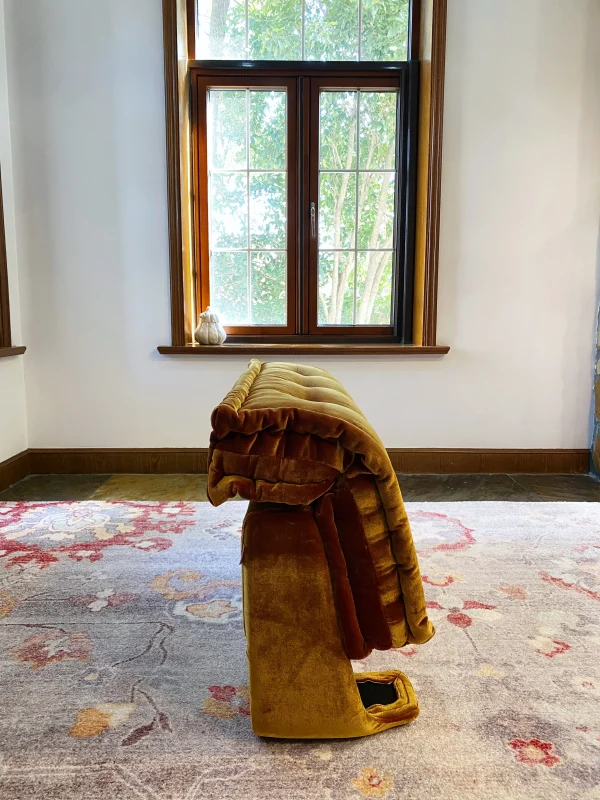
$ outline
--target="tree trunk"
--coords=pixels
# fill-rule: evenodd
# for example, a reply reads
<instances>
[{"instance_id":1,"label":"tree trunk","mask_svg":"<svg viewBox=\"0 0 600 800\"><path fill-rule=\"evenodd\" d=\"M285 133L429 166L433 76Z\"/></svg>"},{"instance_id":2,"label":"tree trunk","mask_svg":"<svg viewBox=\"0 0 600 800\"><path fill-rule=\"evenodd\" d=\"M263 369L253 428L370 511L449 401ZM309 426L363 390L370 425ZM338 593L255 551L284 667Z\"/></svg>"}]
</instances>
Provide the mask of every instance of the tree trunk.
<instances>
[{"instance_id":1,"label":"tree trunk","mask_svg":"<svg viewBox=\"0 0 600 800\"><path fill-rule=\"evenodd\" d=\"M328 324L340 324L343 310L343 299L348 284L349 270L347 266L339 275L341 252L335 252L333 261L331 298L327 320ZM340 190L334 206L334 218L333 222L334 236L334 248L339 251L341 232L341 218L349 183L350 173L343 173ZM342 160L338 157L340 168L351 169L355 143L355 131L349 138L346 154L345 164L342 168Z\"/></svg>"},{"instance_id":2,"label":"tree trunk","mask_svg":"<svg viewBox=\"0 0 600 800\"><path fill-rule=\"evenodd\" d=\"M378 258L376 253L369 252L367 258L367 272L363 292L361 296L357 317L357 324L369 324L375 297L379 288L379 283L385 264L385 258ZM388 190L393 176L390 172L384 175L377 205L377 212L368 247L371 251L376 247L382 226L385 222ZM385 168L391 170L395 151L395 145L390 145L386 155ZM388 238L384 244L386 248L391 246L393 239Z\"/></svg>"},{"instance_id":3,"label":"tree trunk","mask_svg":"<svg viewBox=\"0 0 600 800\"><path fill-rule=\"evenodd\" d=\"M227 28L227 16L230 0L212 0L210 28L210 32L211 54L213 58L221 56Z\"/></svg>"}]
</instances>

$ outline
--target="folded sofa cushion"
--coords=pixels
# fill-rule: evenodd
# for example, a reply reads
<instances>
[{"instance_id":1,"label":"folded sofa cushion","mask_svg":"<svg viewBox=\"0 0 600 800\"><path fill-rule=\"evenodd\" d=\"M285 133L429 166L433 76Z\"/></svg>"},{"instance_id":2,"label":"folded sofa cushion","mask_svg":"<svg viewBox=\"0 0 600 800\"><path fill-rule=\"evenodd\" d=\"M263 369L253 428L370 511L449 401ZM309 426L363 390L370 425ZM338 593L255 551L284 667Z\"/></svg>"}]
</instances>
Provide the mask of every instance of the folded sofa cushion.
<instances>
[{"instance_id":1,"label":"folded sofa cushion","mask_svg":"<svg viewBox=\"0 0 600 800\"><path fill-rule=\"evenodd\" d=\"M209 463L208 496L216 506L237 494L248 500L295 505L313 505L325 540L330 542L328 557L335 585L334 566L338 577L345 571L348 577L336 593L337 608L351 596L364 640L364 654L374 647L380 649L427 641L435 632L428 619L418 563L395 472L380 439L345 389L332 375L317 367L252 360L229 394L213 412ZM332 551L333 529L337 533L339 547ZM388 628L382 631L381 619Z\"/></svg>"}]
</instances>

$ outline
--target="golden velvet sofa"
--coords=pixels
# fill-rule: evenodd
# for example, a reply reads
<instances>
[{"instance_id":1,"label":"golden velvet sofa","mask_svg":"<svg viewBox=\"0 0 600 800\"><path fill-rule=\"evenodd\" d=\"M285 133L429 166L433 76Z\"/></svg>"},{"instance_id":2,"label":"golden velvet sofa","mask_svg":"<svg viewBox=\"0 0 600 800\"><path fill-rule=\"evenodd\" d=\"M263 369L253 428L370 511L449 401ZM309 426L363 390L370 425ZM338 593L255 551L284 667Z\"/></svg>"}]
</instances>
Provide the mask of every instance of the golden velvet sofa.
<instances>
[{"instance_id":1,"label":"golden velvet sofa","mask_svg":"<svg viewBox=\"0 0 600 800\"><path fill-rule=\"evenodd\" d=\"M354 673L350 660L363 659L372 652L427 642L435 631L428 619L417 557L396 476L382 443L348 393L332 375L314 366L252 361L229 393L213 412L208 481L208 498L216 506L237 495L250 501L243 527L242 560L244 619L249 667L251 718L253 730L259 735L286 738L347 738L369 735L410 721L418 715L418 704L408 678L400 671Z\"/></svg>"}]
</instances>

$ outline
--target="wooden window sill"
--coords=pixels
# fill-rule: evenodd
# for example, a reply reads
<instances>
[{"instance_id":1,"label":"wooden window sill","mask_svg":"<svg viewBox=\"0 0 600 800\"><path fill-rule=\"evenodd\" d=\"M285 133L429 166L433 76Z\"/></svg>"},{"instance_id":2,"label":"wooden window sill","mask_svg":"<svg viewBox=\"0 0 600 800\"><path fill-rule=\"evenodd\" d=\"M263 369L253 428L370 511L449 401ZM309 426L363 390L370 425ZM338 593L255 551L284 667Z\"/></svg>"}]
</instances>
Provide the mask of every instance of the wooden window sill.
<instances>
[{"instance_id":1,"label":"wooden window sill","mask_svg":"<svg viewBox=\"0 0 600 800\"><path fill-rule=\"evenodd\" d=\"M449 352L449 346L436 345L431 346L408 345L393 343L388 344L352 343L343 344L337 343L270 343L226 342L222 345L214 346L191 344L180 346L158 346L158 352L165 355L208 356L221 355L225 356L236 355L366 355L409 355L413 356L430 355L443 355Z\"/></svg>"},{"instance_id":2,"label":"wooden window sill","mask_svg":"<svg viewBox=\"0 0 600 800\"><path fill-rule=\"evenodd\" d=\"M26 346L14 346L10 347L0 347L0 358L10 357L17 356L24 354L26 350Z\"/></svg>"}]
</instances>

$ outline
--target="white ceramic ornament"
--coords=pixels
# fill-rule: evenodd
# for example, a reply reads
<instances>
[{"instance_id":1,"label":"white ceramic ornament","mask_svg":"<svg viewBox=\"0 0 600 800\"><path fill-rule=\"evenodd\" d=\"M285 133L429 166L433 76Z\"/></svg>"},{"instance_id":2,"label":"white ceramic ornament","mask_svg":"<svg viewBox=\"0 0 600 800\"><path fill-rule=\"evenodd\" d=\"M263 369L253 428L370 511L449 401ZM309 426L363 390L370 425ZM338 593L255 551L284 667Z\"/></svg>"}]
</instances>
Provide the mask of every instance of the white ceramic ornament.
<instances>
[{"instance_id":1,"label":"white ceramic ornament","mask_svg":"<svg viewBox=\"0 0 600 800\"><path fill-rule=\"evenodd\" d=\"M199 319L199 323L194 335L197 342L202 345L222 345L226 339L226 333L223 327L220 323L218 315L209 306L206 311L200 314Z\"/></svg>"}]
</instances>

